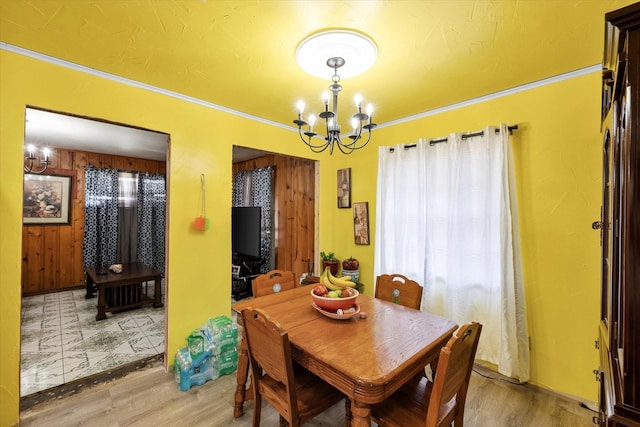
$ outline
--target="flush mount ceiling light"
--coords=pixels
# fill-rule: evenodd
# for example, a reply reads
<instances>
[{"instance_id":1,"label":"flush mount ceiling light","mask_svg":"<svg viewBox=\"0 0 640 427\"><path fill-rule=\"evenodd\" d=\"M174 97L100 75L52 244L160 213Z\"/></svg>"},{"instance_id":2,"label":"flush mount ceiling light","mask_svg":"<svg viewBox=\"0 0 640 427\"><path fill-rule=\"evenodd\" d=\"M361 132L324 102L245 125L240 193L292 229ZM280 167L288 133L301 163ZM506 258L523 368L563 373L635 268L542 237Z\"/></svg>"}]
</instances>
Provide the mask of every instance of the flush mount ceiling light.
<instances>
[{"instance_id":1,"label":"flush mount ceiling light","mask_svg":"<svg viewBox=\"0 0 640 427\"><path fill-rule=\"evenodd\" d=\"M329 148L331 154L336 145L343 153L348 154L367 145L371 137L371 132L377 125L372 122L373 107L369 104L366 108L366 113L362 111L362 97L358 94L355 98L356 111L352 117L351 124L353 131L348 137L352 140L344 143L340 136L341 127L338 121L338 94L343 89L339 83L341 78L338 74L338 69L343 77L350 77L360 74L370 68L377 58L377 48L371 39L359 33L345 30L330 30L313 35L304 40L298 47L296 53L296 59L301 68L310 74L319 77L328 77L327 67L333 70L332 83L329 87L332 101L332 107L329 111L329 102L330 96L327 91L322 95L323 111L317 115L326 122L326 133L325 142L317 144L312 142L312 138L318 135L312 130L317 118L313 114L309 116L308 122L302 119L302 114L304 110L304 101L298 101L298 117L294 122L298 127L301 140L314 152L319 153ZM368 131L368 138L362 143L362 130ZM303 132L302 127L308 125L308 130Z\"/></svg>"},{"instance_id":2,"label":"flush mount ceiling light","mask_svg":"<svg viewBox=\"0 0 640 427\"><path fill-rule=\"evenodd\" d=\"M350 30L329 30L309 36L299 45L296 51L296 61L305 72L316 77L325 78L329 76L327 68L327 59L334 57L339 57L345 59L345 64L341 68L340 73L342 78L347 78L359 75L370 68L375 62L377 58L377 48L374 42L365 35Z\"/></svg>"}]
</instances>

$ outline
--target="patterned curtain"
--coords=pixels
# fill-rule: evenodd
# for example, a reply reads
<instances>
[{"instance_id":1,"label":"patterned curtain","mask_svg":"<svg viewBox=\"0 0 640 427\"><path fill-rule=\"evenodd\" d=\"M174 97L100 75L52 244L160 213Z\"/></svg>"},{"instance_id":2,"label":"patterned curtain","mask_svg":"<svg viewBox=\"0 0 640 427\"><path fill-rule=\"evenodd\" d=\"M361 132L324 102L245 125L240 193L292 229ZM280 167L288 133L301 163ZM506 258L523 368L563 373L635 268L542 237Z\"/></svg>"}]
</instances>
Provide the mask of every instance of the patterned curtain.
<instances>
[{"instance_id":1,"label":"patterned curtain","mask_svg":"<svg viewBox=\"0 0 640 427\"><path fill-rule=\"evenodd\" d=\"M85 216L83 240L83 263L84 267L109 265L116 262L118 246L118 171L114 169L96 169L88 166L85 170Z\"/></svg>"},{"instance_id":2,"label":"patterned curtain","mask_svg":"<svg viewBox=\"0 0 640 427\"><path fill-rule=\"evenodd\" d=\"M161 174L138 173L138 183L137 206L138 210L137 231L138 235L137 252L138 262L142 262L164 272L165 270L165 234L166 200L165 176Z\"/></svg>"},{"instance_id":3,"label":"patterned curtain","mask_svg":"<svg viewBox=\"0 0 640 427\"><path fill-rule=\"evenodd\" d=\"M274 268L272 231L273 221L273 193L274 169L273 165L253 170L238 172L234 178L233 189L233 206L257 206L261 207L261 256L266 262L261 265L260 269L260 273L265 273Z\"/></svg>"}]
</instances>

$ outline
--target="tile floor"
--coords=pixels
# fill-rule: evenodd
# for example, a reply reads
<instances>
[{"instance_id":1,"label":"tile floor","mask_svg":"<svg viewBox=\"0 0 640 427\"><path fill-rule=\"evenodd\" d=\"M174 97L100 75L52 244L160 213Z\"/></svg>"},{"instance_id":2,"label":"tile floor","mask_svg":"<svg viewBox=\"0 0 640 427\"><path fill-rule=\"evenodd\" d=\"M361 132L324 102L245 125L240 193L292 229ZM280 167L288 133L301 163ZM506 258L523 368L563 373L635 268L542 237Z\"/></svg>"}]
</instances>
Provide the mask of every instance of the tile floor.
<instances>
[{"instance_id":1,"label":"tile floor","mask_svg":"<svg viewBox=\"0 0 640 427\"><path fill-rule=\"evenodd\" d=\"M85 289L68 291L22 298L21 323L21 374L20 395L25 396L107 370L114 367L159 354L164 352L164 329L165 307L155 309L150 306L115 314L107 313L108 319L95 321L97 298L85 300ZM149 294L153 294L153 286L149 286Z\"/></svg>"}]
</instances>

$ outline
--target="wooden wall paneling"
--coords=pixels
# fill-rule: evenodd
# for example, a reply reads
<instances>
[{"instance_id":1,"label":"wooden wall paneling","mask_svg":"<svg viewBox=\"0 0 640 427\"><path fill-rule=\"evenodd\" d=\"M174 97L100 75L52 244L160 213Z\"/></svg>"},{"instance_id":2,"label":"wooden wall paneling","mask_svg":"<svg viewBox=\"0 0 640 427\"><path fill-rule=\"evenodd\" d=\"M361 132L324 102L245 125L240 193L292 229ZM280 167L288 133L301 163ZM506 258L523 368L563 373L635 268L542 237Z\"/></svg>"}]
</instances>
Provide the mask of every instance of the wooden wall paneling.
<instances>
[{"instance_id":1,"label":"wooden wall paneling","mask_svg":"<svg viewBox=\"0 0 640 427\"><path fill-rule=\"evenodd\" d=\"M287 174L287 186L285 194L286 196L286 246L283 248L287 255L287 263L290 269L296 272L298 278L305 270L299 263L299 248L298 241L307 237L301 234L298 225L300 223L299 210L304 208L304 204L302 200L298 198L298 192L300 183L298 178L301 172L297 161L291 157L286 159L288 173Z\"/></svg>"},{"instance_id":2,"label":"wooden wall paneling","mask_svg":"<svg viewBox=\"0 0 640 427\"><path fill-rule=\"evenodd\" d=\"M124 166L125 164L125 159L121 156L113 156L111 160L111 168L119 170L125 170Z\"/></svg>"},{"instance_id":3,"label":"wooden wall paneling","mask_svg":"<svg viewBox=\"0 0 640 427\"><path fill-rule=\"evenodd\" d=\"M146 160L142 159L140 159L134 158L136 159L132 159L131 158L133 167L132 171L138 171L147 172L146 169L147 164Z\"/></svg>"},{"instance_id":4,"label":"wooden wall paneling","mask_svg":"<svg viewBox=\"0 0 640 427\"><path fill-rule=\"evenodd\" d=\"M291 158L282 158L281 166L286 172L282 174L285 178L282 187L280 203L283 208L281 212L281 233L283 237L280 242L280 251L283 259L282 261L288 270L295 271L297 277L300 277L301 271L296 271L294 262L296 249L295 243L296 239L295 218L295 210L296 200L294 200L294 188L296 184L295 177L296 172L294 163Z\"/></svg>"},{"instance_id":5,"label":"wooden wall paneling","mask_svg":"<svg viewBox=\"0 0 640 427\"><path fill-rule=\"evenodd\" d=\"M74 169L74 161L75 153L72 151L65 150L57 151L58 155L58 168L63 169Z\"/></svg>"},{"instance_id":6,"label":"wooden wall paneling","mask_svg":"<svg viewBox=\"0 0 640 427\"><path fill-rule=\"evenodd\" d=\"M147 160L146 163L145 168L146 172L156 174L154 173L159 173L158 171L159 167L158 166L158 162L153 160Z\"/></svg>"},{"instance_id":7,"label":"wooden wall paneling","mask_svg":"<svg viewBox=\"0 0 640 427\"><path fill-rule=\"evenodd\" d=\"M59 227L57 226L43 226L44 243L43 262L44 273L43 276L44 290L52 290L57 288L59 280Z\"/></svg>"},{"instance_id":8,"label":"wooden wall paneling","mask_svg":"<svg viewBox=\"0 0 640 427\"><path fill-rule=\"evenodd\" d=\"M97 153L92 153L88 152L86 153L88 165L90 165L96 168L102 168L102 158L101 154Z\"/></svg>"},{"instance_id":9,"label":"wooden wall paneling","mask_svg":"<svg viewBox=\"0 0 640 427\"><path fill-rule=\"evenodd\" d=\"M75 203L73 205L75 209L72 214L73 240L72 244L74 248L73 256L74 262L73 278L72 283L76 286L84 285L85 281L83 266L83 241L84 227L85 179L85 168L88 164L87 154L83 152L74 154L74 167L77 171L77 190Z\"/></svg>"},{"instance_id":10,"label":"wooden wall paneling","mask_svg":"<svg viewBox=\"0 0 640 427\"><path fill-rule=\"evenodd\" d=\"M55 254L58 260L57 268L58 272L56 280L56 286L58 283L60 287L66 288L74 285L74 275L75 267L74 263L75 259L74 255L75 251L74 240L74 233L73 224L57 227L59 233L58 238L58 243ZM76 206L71 206L73 210Z\"/></svg>"},{"instance_id":11,"label":"wooden wall paneling","mask_svg":"<svg viewBox=\"0 0 640 427\"><path fill-rule=\"evenodd\" d=\"M116 169L114 158L116 156L106 154L102 154L100 155L100 159L101 167L103 168Z\"/></svg>"},{"instance_id":12,"label":"wooden wall paneling","mask_svg":"<svg viewBox=\"0 0 640 427\"><path fill-rule=\"evenodd\" d=\"M27 290L27 270L28 266L27 259L28 250L27 246L28 238L28 227L22 227L22 234L21 257L21 292L24 294Z\"/></svg>"},{"instance_id":13,"label":"wooden wall paneling","mask_svg":"<svg viewBox=\"0 0 640 427\"><path fill-rule=\"evenodd\" d=\"M306 162L300 167L303 172L299 175L302 181L300 197L303 201L302 205L306 208L301 213L301 220L299 226L301 230L300 234L308 236L314 236L315 232L315 164L312 162ZM313 273L314 263L314 253L315 243L314 239L307 238L297 242L300 246L301 260L305 272Z\"/></svg>"},{"instance_id":14,"label":"wooden wall paneling","mask_svg":"<svg viewBox=\"0 0 640 427\"><path fill-rule=\"evenodd\" d=\"M41 292L44 288L44 269L43 258L44 240L42 235L43 227L41 226L24 227L25 232L22 234L26 239L23 243L23 248L26 248L26 253L23 259L23 270L26 270L26 282L23 287L29 292Z\"/></svg>"}]
</instances>

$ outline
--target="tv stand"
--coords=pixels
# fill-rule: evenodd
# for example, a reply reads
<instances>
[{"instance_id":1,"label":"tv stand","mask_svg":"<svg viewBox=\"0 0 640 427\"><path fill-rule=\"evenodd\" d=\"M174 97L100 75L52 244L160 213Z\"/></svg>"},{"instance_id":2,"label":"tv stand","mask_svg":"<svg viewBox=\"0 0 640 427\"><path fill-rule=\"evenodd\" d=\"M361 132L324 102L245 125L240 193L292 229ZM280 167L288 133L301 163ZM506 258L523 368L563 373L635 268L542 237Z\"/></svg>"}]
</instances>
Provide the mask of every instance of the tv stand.
<instances>
[{"instance_id":1,"label":"tv stand","mask_svg":"<svg viewBox=\"0 0 640 427\"><path fill-rule=\"evenodd\" d=\"M252 295L252 280L260 274L259 268L265 263L265 259L246 258L234 255L233 261L232 278L232 296L236 301L253 296Z\"/></svg>"}]
</instances>

